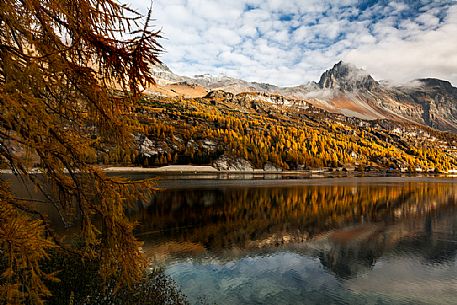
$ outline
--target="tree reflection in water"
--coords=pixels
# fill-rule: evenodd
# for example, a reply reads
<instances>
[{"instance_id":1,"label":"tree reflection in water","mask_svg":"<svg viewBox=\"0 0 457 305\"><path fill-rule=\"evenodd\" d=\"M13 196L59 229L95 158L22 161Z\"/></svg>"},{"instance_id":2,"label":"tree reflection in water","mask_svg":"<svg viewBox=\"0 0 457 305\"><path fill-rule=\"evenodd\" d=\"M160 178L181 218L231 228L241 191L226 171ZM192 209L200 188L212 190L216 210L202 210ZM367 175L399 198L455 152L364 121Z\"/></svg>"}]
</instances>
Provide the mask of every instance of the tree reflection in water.
<instances>
[{"instance_id":1,"label":"tree reflection in water","mask_svg":"<svg viewBox=\"0 0 457 305\"><path fill-rule=\"evenodd\" d=\"M147 207L134 215L139 222L138 235L146 241L145 249L158 260L177 256L195 256L201 254L227 259L253 252L273 251L278 247L286 247L295 251L310 253L318 257L321 263L339 277L347 278L372 267L379 257L390 250L417 252L433 263L454 258L457 250L456 235L457 230L456 210L457 186L450 183L404 183L394 184L314 185L287 187L222 187L210 189L171 189L156 193Z\"/></svg>"}]
</instances>

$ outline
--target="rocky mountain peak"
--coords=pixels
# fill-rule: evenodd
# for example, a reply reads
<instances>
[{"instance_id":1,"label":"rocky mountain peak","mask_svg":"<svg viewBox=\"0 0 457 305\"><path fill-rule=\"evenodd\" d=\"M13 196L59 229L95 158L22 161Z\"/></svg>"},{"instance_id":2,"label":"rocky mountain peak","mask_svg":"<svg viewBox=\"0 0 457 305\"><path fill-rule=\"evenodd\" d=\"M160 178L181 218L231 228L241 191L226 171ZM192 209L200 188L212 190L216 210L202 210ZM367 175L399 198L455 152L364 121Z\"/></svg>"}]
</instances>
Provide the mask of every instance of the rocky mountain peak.
<instances>
[{"instance_id":1,"label":"rocky mountain peak","mask_svg":"<svg viewBox=\"0 0 457 305\"><path fill-rule=\"evenodd\" d=\"M448 81L438 79L434 78L426 78L422 79L417 80L425 87L435 90L446 92L449 94L457 96L457 88L452 86L452 84Z\"/></svg>"},{"instance_id":2,"label":"rocky mountain peak","mask_svg":"<svg viewBox=\"0 0 457 305\"><path fill-rule=\"evenodd\" d=\"M363 70L358 68L351 64L345 63L341 61L334 65L332 69L325 71L322 75L318 83L320 88L337 89L345 91L353 91L358 89L362 89L371 91L375 89L379 86L379 83L375 81L372 77Z\"/></svg>"},{"instance_id":3,"label":"rocky mountain peak","mask_svg":"<svg viewBox=\"0 0 457 305\"><path fill-rule=\"evenodd\" d=\"M184 82L188 79L187 78L174 74L168 66L162 63L151 66L151 71L152 75L156 82L160 85L164 85L172 83L177 83Z\"/></svg>"},{"instance_id":4,"label":"rocky mountain peak","mask_svg":"<svg viewBox=\"0 0 457 305\"><path fill-rule=\"evenodd\" d=\"M172 73L171 69L165 64L163 63L157 63L151 66L151 70L153 73L156 72L161 72Z\"/></svg>"}]
</instances>

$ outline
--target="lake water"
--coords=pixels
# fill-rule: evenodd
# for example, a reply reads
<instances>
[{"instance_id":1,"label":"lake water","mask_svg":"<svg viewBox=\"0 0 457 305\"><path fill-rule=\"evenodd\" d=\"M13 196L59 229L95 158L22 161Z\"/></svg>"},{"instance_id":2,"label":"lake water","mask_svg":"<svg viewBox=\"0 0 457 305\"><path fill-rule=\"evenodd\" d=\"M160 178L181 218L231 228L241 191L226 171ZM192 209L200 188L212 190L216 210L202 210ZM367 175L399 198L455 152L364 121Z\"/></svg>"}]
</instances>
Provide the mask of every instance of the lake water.
<instances>
[{"instance_id":1,"label":"lake water","mask_svg":"<svg viewBox=\"0 0 457 305\"><path fill-rule=\"evenodd\" d=\"M132 214L141 223L136 234L145 241L144 250L155 264L162 265L193 304L201 300L211 304L457 304L457 186L452 179L438 178L338 178L288 181L280 180L165 180L160 183L165 189L155 194L147 208Z\"/></svg>"},{"instance_id":2,"label":"lake water","mask_svg":"<svg viewBox=\"0 0 457 305\"><path fill-rule=\"evenodd\" d=\"M162 266L192 303L222 304L457 304L457 184L455 178L421 177L394 177L302 179L243 179L243 175L226 178L201 176L161 177L159 184L160 189L149 202L138 204L138 208L129 210L129 216L138 221L137 236L145 242L143 249L153 264ZM79 233L73 228L63 228L59 221L60 217L48 206L42 206L57 231L67 236ZM13 183L13 189L23 198L28 194L18 183ZM145 178L143 174L124 174L133 178Z\"/></svg>"}]
</instances>

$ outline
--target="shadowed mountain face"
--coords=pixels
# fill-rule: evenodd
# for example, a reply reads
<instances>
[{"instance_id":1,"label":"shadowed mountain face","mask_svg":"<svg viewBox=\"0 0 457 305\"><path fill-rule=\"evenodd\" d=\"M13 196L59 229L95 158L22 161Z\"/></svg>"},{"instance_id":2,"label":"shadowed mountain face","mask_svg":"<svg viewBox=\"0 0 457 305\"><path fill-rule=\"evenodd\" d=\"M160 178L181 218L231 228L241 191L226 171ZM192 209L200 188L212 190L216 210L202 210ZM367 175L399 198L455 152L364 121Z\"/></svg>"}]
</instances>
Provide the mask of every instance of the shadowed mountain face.
<instances>
[{"instance_id":1,"label":"shadowed mountain face","mask_svg":"<svg viewBox=\"0 0 457 305\"><path fill-rule=\"evenodd\" d=\"M379 88L379 84L369 75L363 70L359 69L352 65L344 63L340 61L331 69L324 72L321 77L318 84L321 89L338 89L346 91L363 90L371 91L375 90Z\"/></svg>"},{"instance_id":2,"label":"shadowed mountain face","mask_svg":"<svg viewBox=\"0 0 457 305\"><path fill-rule=\"evenodd\" d=\"M444 130L457 131L457 88L453 87L449 82L430 78L415 81L412 86L406 86L398 87L399 96L395 96L396 91L388 88L384 91L394 96L394 100L398 103L406 105L412 105L412 108L418 110L415 115L401 110L400 115L406 118L410 118L417 122L424 124L437 129Z\"/></svg>"},{"instance_id":3,"label":"shadowed mountain face","mask_svg":"<svg viewBox=\"0 0 457 305\"><path fill-rule=\"evenodd\" d=\"M345 108L352 110L351 116L366 118L366 114L402 121L410 121L442 130L457 132L457 88L453 87L450 82L431 78L416 80L408 84L400 86L394 86L387 84L381 84L373 79L367 72L349 64L340 62L331 69L324 72L318 82L320 90L328 90L332 92L331 97L326 100L336 106L335 112L345 113ZM342 100L346 103L335 103Z\"/></svg>"},{"instance_id":4,"label":"shadowed mountain face","mask_svg":"<svg viewBox=\"0 0 457 305\"><path fill-rule=\"evenodd\" d=\"M416 80L404 85L396 86L386 83L380 83L365 71L354 66L341 61L323 73L318 83L313 82L298 86L283 88L272 85L245 81L225 76L218 76L200 75L193 77L185 77L176 75L164 66L153 69L159 84L175 84L192 87L198 86L209 91L220 90L236 94L243 92L257 93L262 96L272 95L304 102L333 113L339 113L349 117L355 117L368 120L385 118L397 121L418 123L445 131L457 132L457 89L448 81L430 78ZM182 95L187 95L183 91Z\"/></svg>"}]
</instances>

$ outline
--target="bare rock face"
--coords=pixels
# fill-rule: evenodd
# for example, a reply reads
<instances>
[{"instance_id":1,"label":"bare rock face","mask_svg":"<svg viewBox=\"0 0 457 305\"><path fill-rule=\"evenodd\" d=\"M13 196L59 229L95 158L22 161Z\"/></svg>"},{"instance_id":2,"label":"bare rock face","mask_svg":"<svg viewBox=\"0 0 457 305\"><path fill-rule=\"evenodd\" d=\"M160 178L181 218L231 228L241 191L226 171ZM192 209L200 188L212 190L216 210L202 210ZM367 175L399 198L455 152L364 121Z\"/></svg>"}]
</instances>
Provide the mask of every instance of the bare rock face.
<instances>
[{"instance_id":1,"label":"bare rock face","mask_svg":"<svg viewBox=\"0 0 457 305\"><path fill-rule=\"evenodd\" d=\"M215 168L221 171L231 171L250 172L254 170L250 162L244 159L238 158L233 158L225 156L222 156L212 164Z\"/></svg>"},{"instance_id":2,"label":"bare rock face","mask_svg":"<svg viewBox=\"0 0 457 305\"><path fill-rule=\"evenodd\" d=\"M409 87L400 87L399 90L403 92L407 98L402 102L413 102L421 111L421 123L440 130L457 131L457 88L453 87L450 82L437 79L427 78L429 79L421 79L414 82L415 86Z\"/></svg>"},{"instance_id":3,"label":"bare rock face","mask_svg":"<svg viewBox=\"0 0 457 305\"><path fill-rule=\"evenodd\" d=\"M267 162L264 166L263 170L267 172L282 172L283 170L283 169L270 162Z\"/></svg>"},{"instance_id":4,"label":"bare rock face","mask_svg":"<svg viewBox=\"0 0 457 305\"><path fill-rule=\"evenodd\" d=\"M386 118L398 121L413 122L446 131L457 132L457 90L450 82L432 78L420 79L401 86L394 86L387 83L374 80L367 72L352 65L341 61L322 74L318 83L312 82L298 86L285 88L261 83L249 82L225 76L198 75L193 78L175 75L164 65L158 66L153 69L153 75L164 83L183 82L191 86L195 83L206 88L209 92L207 97L213 98L215 104L217 99L236 101L242 106L256 109L259 101L298 108L297 111L310 105L327 111L368 120Z\"/></svg>"},{"instance_id":5,"label":"bare rock face","mask_svg":"<svg viewBox=\"0 0 457 305\"><path fill-rule=\"evenodd\" d=\"M419 79L418 81L422 83L424 87L434 91L441 92L445 93L449 95L457 96L457 88L453 87L451 83L448 81L432 78L426 78L424 79Z\"/></svg>"},{"instance_id":6,"label":"bare rock face","mask_svg":"<svg viewBox=\"0 0 457 305\"><path fill-rule=\"evenodd\" d=\"M164 64L159 64L151 67L151 72L155 79L157 83L162 85L176 83L182 82L186 81L187 78L175 74Z\"/></svg>"},{"instance_id":7,"label":"bare rock face","mask_svg":"<svg viewBox=\"0 0 457 305\"><path fill-rule=\"evenodd\" d=\"M207 92L209 93L204 97L208 98L212 98L227 99L231 100L234 98L234 94L230 92L228 92L221 90L214 90L214 91Z\"/></svg>"},{"instance_id":8,"label":"bare rock face","mask_svg":"<svg viewBox=\"0 0 457 305\"><path fill-rule=\"evenodd\" d=\"M399 120L411 121L445 131L457 132L457 88L453 87L449 82L436 79L420 79L401 86L395 86L383 85L375 92L371 92L371 96L367 99L375 108L384 113L387 118L392 118L398 121Z\"/></svg>"},{"instance_id":9,"label":"bare rock face","mask_svg":"<svg viewBox=\"0 0 457 305\"><path fill-rule=\"evenodd\" d=\"M161 147L156 143L152 141L146 136L142 134L140 135L136 135L135 137L135 141L137 144L139 148L139 153L144 156L147 157L155 156L159 154L159 152L163 152L163 148Z\"/></svg>"},{"instance_id":10,"label":"bare rock face","mask_svg":"<svg viewBox=\"0 0 457 305\"><path fill-rule=\"evenodd\" d=\"M359 69L352 65L344 63L341 61L331 69L324 72L321 77L318 84L321 89L339 89L345 91L353 91L359 89L367 90L372 91L378 88L379 84L369 75L363 70Z\"/></svg>"},{"instance_id":11,"label":"bare rock face","mask_svg":"<svg viewBox=\"0 0 457 305\"><path fill-rule=\"evenodd\" d=\"M381 84L376 81L363 70L359 69L352 65L340 62L331 69L324 72L321 77L319 83L320 90L330 90L342 98L360 105L366 105L370 107L375 111L385 117L397 120L411 121L441 130L457 132L457 88L453 87L450 82L432 78L422 79L417 80L402 86L393 86L386 83ZM353 116L357 116L356 112Z\"/></svg>"}]
</instances>

